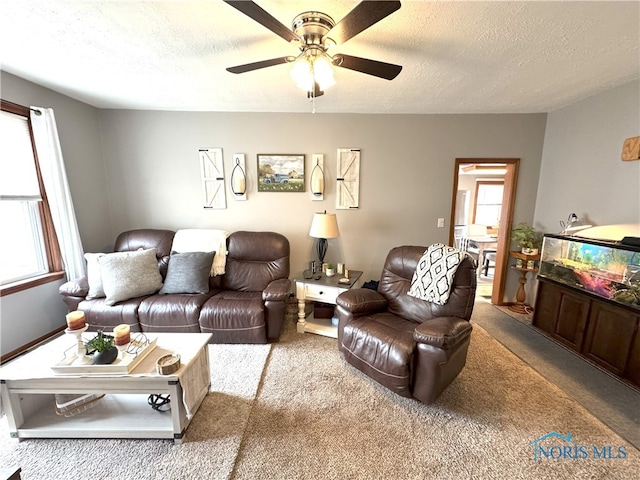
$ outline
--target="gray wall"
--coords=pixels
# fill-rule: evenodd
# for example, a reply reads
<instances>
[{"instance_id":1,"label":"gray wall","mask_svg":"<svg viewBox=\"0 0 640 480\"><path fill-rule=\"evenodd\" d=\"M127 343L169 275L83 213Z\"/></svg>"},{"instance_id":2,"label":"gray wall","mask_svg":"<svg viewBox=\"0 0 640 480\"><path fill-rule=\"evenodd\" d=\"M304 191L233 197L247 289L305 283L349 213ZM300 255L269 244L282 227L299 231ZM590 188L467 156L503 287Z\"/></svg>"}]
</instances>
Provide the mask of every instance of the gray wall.
<instances>
[{"instance_id":1,"label":"gray wall","mask_svg":"<svg viewBox=\"0 0 640 480\"><path fill-rule=\"evenodd\" d=\"M572 212L596 225L640 223L640 161L621 161L622 144L626 138L640 135L640 82L634 81L551 113L548 116L534 219L537 227L546 232L560 232L559 220L565 221Z\"/></svg>"},{"instance_id":2,"label":"gray wall","mask_svg":"<svg viewBox=\"0 0 640 480\"><path fill-rule=\"evenodd\" d=\"M108 186L114 234L127 229L143 227L272 230L285 234L292 244L292 275L304 268L313 256L313 240L308 234L313 212L324 210L337 213L341 237L329 241L327 261L343 261L352 269L364 270L366 280L378 277L386 254L391 247L402 244L427 245L434 242L448 242L448 237L455 157L516 157L522 159L516 206L516 220L532 220L541 157L546 115L376 115L320 114L198 113L103 110L101 118ZM324 153L328 190L322 202L311 201L311 193L257 193L257 153L296 153L307 155L306 172L311 171L311 153ZM236 202L227 191L227 210L206 210L202 208L198 148L222 147L227 175L231 172L232 153L246 153L249 182L248 201ZM335 209L336 152L338 148L361 148L360 209L347 211ZM437 217L446 218L447 228L437 228Z\"/></svg>"}]
</instances>

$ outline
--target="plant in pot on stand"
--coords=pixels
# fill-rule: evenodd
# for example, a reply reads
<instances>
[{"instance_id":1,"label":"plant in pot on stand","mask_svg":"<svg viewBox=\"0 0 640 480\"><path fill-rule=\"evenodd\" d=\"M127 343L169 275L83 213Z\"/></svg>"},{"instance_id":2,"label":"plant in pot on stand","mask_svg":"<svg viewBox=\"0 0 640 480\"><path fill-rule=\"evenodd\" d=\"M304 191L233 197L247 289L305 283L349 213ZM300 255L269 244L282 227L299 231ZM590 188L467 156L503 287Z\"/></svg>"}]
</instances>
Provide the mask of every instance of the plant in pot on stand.
<instances>
[{"instance_id":1,"label":"plant in pot on stand","mask_svg":"<svg viewBox=\"0 0 640 480\"><path fill-rule=\"evenodd\" d=\"M541 235L532 228L531 226L524 222L518 223L512 231L511 239L521 247L521 251L523 254L534 255L538 254L541 241Z\"/></svg>"}]
</instances>

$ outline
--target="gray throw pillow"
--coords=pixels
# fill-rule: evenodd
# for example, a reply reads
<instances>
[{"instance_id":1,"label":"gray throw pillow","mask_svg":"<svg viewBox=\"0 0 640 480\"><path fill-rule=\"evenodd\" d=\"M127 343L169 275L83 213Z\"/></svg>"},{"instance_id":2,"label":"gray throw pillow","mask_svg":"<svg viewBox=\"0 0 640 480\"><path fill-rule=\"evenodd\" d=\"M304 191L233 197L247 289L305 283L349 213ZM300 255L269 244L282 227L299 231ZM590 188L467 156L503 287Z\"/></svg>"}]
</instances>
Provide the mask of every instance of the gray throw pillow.
<instances>
[{"instance_id":1,"label":"gray throw pillow","mask_svg":"<svg viewBox=\"0 0 640 480\"><path fill-rule=\"evenodd\" d=\"M162 286L162 277L159 271L156 255L156 248L129 252L119 252L107 254L98 258L101 269L103 286L106 297L105 303L110 306L118 302L141 296L156 293Z\"/></svg>"},{"instance_id":2,"label":"gray throw pillow","mask_svg":"<svg viewBox=\"0 0 640 480\"><path fill-rule=\"evenodd\" d=\"M167 272L163 287L158 294L195 293L207 293L209 290L209 277L215 252L186 252L180 253L172 252L169 260Z\"/></svg>"}]
</instances>

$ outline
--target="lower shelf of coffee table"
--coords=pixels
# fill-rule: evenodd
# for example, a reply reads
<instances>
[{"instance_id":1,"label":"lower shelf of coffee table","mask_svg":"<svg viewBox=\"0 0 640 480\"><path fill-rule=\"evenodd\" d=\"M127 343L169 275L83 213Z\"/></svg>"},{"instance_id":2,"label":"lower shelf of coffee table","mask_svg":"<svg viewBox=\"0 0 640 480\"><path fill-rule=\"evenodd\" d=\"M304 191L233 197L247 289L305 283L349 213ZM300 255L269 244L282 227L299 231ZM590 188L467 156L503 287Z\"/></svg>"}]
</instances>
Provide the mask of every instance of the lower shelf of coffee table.
<instances>
[{"instance_id":1,"label":"lower shelf of coffee table","mask_svg":"<svg viewBox=\"0 0 640 480\"><path fill-rule=\"evenodd\" d=\"M23 409L34 410L12 436L16 436L21 439L26 438L159 438L174 439L174 429L171 411L161 412L153 410L147 402L148 394L108 394L99 400L94 407L71 417L66 417L56 414L54 396L50 394L23 394L22 399Z\"/></svg>"}]
</instances>

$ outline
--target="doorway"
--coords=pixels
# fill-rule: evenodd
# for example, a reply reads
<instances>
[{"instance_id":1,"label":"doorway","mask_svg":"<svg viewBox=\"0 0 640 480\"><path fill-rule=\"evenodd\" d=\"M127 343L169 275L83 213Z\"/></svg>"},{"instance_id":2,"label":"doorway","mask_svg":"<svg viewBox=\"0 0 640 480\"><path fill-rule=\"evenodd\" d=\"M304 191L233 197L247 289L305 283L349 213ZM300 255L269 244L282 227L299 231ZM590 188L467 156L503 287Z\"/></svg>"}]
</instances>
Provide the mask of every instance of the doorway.
<instances>
[{"instance_id":1,"label":"doorway","mask_svg":"<svg viewBox=\"0 0 640 480\"><path fill-rule=\"evenodd\" d=\"M490 284L490 302L495 305L503 305L506 276L506 269L508 265L511 229L516 190L519 159L490 159L458 158L455 162L449 243L457 246L460 236L469 234L469 230L481 227L487 243L491 240L495 251L492 255L486 255L481 246L478 258L479 285L486 285L490 275L484 275L484 268L493 269L493 275ZM491 187L482 186L500 185L502 192L500 203L496 199L496 190ZM484 263L488 256L490 259L488 265Z\"/></svg>"}]
</instances>

